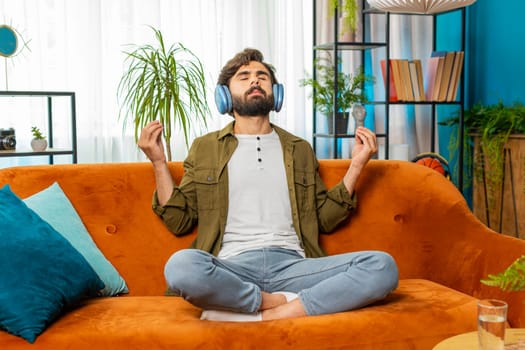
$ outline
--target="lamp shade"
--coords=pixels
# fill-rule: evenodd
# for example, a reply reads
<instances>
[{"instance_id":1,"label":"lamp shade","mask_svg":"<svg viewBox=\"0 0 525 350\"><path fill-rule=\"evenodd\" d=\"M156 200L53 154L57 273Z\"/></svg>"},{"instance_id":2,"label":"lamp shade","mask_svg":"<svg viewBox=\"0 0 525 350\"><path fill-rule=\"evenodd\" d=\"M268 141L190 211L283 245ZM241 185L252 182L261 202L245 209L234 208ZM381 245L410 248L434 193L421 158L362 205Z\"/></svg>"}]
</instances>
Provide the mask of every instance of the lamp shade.
<instances>
[{"instance_id":1,"label":"lamp shade","mask_svg":"<svg viewBox=\"0 0 525 350\"><path fill-rule=\"evenodd\" d=\"M435 14L452 10L473 4L477 0L366 0L372 8L388 12L390 12L424 14Z\"/></svg>"}]
</instances>

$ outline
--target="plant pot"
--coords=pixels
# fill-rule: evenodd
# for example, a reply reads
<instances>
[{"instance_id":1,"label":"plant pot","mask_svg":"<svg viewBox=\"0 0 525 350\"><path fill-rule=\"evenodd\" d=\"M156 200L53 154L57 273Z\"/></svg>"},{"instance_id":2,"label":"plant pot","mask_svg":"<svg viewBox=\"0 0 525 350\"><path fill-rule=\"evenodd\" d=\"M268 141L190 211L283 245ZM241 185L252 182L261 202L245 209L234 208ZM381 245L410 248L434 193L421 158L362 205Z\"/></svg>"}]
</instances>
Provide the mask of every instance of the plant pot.
<instances>
[{"instance_id":1,"label":"plant pot","mask_svg":"<svg viewBox=\"0 0 525 350\"><path fill-rule=\"evenodd\" d=\"M31 142L31 148L34 149L32 150L37 152L44 151L47 147L47 141L44 139L32 139Z\"/></svg>"},{"instance_id":2,"label":"plant pot","mask_svg":"<svg viewBox=\"0 0 525 350\"><path fill-rule=\"evenodd\" d=\"M517 134L511 134L503 148L502 166L501 170L494 169L488 159L483 159L491 155L481 154L480 142L480 135L473 135L475 145L474 152L473 201L473 212L482 222L497 232L525 239L525 156L525 135Z\"/></svg>"},{"instance_id":3,"label":"plant pot","mask_svg":"<svg viewBox=\"0 0 525 350\"><path fill-rule=\"evenodd\" d=\"M335 114L335 134L347 134L348 130L349 117L349 113L347 112L339 112ZM333 114L328 114L330 115L326 115L326 120L328 128L328 134L334 134L334 123Z\"/></svg>"}]
</instances>

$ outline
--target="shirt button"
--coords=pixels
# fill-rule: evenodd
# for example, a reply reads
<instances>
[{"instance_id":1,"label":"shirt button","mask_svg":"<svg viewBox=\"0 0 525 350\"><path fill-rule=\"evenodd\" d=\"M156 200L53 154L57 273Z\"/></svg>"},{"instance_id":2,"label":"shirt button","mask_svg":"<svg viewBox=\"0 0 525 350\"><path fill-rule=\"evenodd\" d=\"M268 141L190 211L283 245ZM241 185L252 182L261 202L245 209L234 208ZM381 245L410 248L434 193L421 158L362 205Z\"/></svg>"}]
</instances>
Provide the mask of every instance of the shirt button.
<instances>
[{"instance_id":1,"label":"shirt button","mask_svg":"<svg viewBox=\"0 0 525 350\"><path fill-rule=\"evenodd\" d=\"M210 182L214 179L213 178L212 176L208 176L207 179L208 182Z\"/></svg>"}]
</instances>

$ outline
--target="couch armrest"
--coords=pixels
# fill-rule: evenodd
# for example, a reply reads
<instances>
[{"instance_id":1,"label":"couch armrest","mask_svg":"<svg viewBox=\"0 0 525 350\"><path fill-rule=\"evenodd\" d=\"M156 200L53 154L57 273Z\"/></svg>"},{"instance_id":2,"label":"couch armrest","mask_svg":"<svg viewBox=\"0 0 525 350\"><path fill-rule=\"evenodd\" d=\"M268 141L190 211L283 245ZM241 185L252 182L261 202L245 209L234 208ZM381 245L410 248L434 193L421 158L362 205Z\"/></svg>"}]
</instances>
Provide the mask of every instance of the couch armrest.
<instances>
[{"instance_id":1,"label":"couch armrest","mask_svg":"<svg viewBox=\"0 0 525 350\"><path fill-rule=\"evenodd\" d=\"M332 234L321 238L324 248L331 254L347 251L371 249L385 250L394 256L399 266L400 278L425 278L479 298L492 297L506 300L509 304L509 320L512 326L525 326L525 292L503 292L496 288L483 285L479 282L489 274L501 271L525 253L525 241L494 232L475 217L461 194L449 180L429 168L406 161L371 160L357 183L358 204L356 212L345 225ZM346 170L350 161L323 160L321 164L321 175L329 188Z\"/></svg>"}]
</instances>

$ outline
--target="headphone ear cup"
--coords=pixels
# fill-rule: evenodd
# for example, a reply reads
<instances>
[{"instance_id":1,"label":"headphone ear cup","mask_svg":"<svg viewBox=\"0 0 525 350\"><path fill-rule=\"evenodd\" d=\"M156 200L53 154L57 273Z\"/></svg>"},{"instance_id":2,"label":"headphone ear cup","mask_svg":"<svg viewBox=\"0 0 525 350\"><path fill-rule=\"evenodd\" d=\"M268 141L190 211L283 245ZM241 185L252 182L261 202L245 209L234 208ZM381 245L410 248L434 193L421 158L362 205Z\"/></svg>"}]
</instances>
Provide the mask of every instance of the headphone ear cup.
<instances>
[{"instance_id":1,"label":"headphone ear cup","mask_svg":"<svg viewBox=\"0 0 525 350\"><path fill-rule=\"evenodd\" d=\"M281 110L283 104L284 98L284 86L281 84L273 84L272 91L273 89L274 103L274 108L273 108L277 113Z\"/></svg>"},{"instance_id":2,"label":"headphone ear cup","mask_svg":"<svg viewBox=\"0 0 525 350\"><path fill-rule=\"evenodd\" d=\"M217 85L215 91L215 102L218 110L221 114L230 113L232 110L232 101L231 94L227 86L225 85Z\"/></svg>"}]
</instances>

